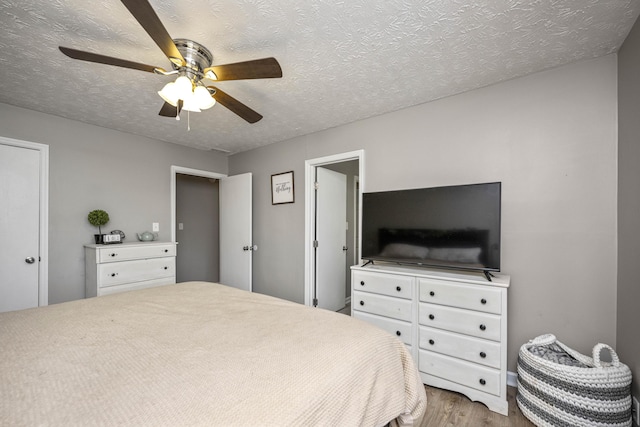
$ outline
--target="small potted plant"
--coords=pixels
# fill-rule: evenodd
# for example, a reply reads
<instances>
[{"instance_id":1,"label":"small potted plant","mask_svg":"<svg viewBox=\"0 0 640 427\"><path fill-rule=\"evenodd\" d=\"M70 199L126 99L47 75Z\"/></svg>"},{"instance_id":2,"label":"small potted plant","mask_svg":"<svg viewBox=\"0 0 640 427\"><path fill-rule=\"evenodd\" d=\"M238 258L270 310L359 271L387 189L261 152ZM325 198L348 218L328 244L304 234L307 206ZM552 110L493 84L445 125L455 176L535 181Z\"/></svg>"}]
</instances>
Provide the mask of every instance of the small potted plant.
<instances>
[{"instance_id":1,"label":"small potted plant","mask_svg":"<svg viewBox=\"0 0 640 427\"><path fill-rule=\"evenodd\" d=\"M94 210L88 213L88 220L91 225L97 226L99 230L99 234L94 235L96 245L102 243L103 239L102 237L101 226L107 224L109 220L109 216L107 212L103 210Z\"/></svg>"}]
</instances>

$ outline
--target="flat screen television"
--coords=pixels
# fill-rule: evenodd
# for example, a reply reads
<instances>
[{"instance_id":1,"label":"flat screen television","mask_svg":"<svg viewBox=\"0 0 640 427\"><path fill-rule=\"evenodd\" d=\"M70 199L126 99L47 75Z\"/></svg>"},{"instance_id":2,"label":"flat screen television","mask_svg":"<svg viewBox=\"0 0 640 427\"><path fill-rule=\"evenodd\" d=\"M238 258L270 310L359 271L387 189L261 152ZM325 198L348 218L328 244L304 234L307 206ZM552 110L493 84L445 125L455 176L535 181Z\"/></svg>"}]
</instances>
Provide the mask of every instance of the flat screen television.
<instances>
[{"instance_id":1,"label":"flat screen television","mask_svg":"<svg viewBox=\"0 0 640 427\"><path fill-rule=\"evenodd\" d=\"M381 261L402 264L481 271L490 279L490 271L500 271L501 197L501 182L365 193L362 196L362 259L369 261Z\"/></svg>"}]
</instances>

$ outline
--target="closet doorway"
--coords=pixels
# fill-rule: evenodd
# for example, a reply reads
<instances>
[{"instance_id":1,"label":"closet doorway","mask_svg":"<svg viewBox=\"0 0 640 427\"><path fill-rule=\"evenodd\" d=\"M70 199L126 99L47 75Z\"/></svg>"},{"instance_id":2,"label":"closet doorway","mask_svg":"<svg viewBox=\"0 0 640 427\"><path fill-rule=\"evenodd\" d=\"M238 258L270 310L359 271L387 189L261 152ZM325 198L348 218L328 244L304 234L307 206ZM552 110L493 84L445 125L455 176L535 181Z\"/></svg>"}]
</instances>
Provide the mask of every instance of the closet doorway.
<instances>
[{"instance_id":1,"label":"closet doorway","mask_svg":"<svg viewBox=\"0 0 640 427\"><path fill-rule=\"evenodd\" d=\"M322 308L339 311L350 303L350 266L359 263L361 190L363 187L364 151L357 151L309 160L305 162L305 287L305 304ZM329 195L318 195L323 190L329 187L321 181L326 177L328 171L330 175L342 175L346 177L343 187ZM332 231L327 231L327 224L334 224L337 234ZM323 203L329 203L333 206L341 206L340 209L327 208ZM336 197L347 199L339 203ZM343 266L338 269L331 267L339 264ZM339 263L334 260L342 257ZM337 270L329 275L331 270Z\"/></svg>"},{"instance_id":2,"label":"closet doorway","mask_svg":"<svg viewBox=\"0 0 640 427\"><path fill-rule=\"evenodd\" d=\"M176 282L197 281L219 282L220 278L219 253L219 179L183 174L176 174L176 240L179 244L178 256L176 260Z\"/></svg>"},{"instance_id":3,"label":"closet doorway","mask_svg":"<svg viewBox=\"0 0 640 427\"><path fill-rule=\"evenodd\" d=\"M185 270L196 265L201 272L213 266L208 274L212 274L207 280L211 280L215 277L217 264L218 282L241 289L252 291L252 253L255 247L252 242L252 174L248 173L231 176L176 166L171 166L171 240L178 243L176 261L178 268L177 281L206 279L192 276ZM217 254L212 251L205 252L189 247L193 242L185 241L184 246L178 238L180 232L186 232L188 228L197 228L198 224L187 224L184 219L178 218L178 183L180 179L191 182L199 182L205 186L217 184L217 200L207 204L211 206L210 211L201 212L205 204L192 201L187 205L187 210L197 212L190 212L205 221L207 216L217 229L218 239L213 235L204 235L202 231L194 234L195 246L205 247L203 242L218 246ZM206 193L215 198L216 189L207 189ZM218 216L214 211L217 202ZM180 236L189 239L185 233ZM205 178L204 182L195 178ZM179 178L179 174L187 176Z\"/></svg>"}]
</instances>

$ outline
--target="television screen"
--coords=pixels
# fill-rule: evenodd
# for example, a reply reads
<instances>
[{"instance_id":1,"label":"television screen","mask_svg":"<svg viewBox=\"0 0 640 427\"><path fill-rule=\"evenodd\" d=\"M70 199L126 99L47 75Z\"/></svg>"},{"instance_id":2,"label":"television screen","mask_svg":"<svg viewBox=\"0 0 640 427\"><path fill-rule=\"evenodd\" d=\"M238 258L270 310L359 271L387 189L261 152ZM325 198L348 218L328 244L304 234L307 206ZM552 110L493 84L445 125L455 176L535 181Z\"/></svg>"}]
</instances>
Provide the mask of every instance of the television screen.
<instances>
[{"instance_id":1,"label":"television screen","mask_svg":"<svg viewBox=\"0 0 640 427\"><path fill-rule=\"evenodd\" d=\"M486 271L500 271L501 182L367 193L362 194L362 258L371 261L380 261L438 267Z\"/></svg>"}]
</instances>

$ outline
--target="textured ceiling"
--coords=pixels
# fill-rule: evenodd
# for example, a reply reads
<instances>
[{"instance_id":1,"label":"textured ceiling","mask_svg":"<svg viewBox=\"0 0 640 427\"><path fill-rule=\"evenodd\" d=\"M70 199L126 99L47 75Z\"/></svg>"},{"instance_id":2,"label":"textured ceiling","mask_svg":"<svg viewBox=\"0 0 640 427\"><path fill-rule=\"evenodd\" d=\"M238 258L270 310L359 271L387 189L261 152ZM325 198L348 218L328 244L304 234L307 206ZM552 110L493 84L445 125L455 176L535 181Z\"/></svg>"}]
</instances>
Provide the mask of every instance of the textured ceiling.
<instances>
[{"instance_id":1,"label":"textured ceiling","mask_svg":"<svg viewBox=\"0 0 640 427\"><path fill-rule=\"evenodd\" d=\"M191 131L187 131L186 112L181 121L158 116L162 102L156 92L173 78L66 58L56 47L60 45L171 69L169 61L119 0L0 0L0 102L174 143L234 153L348 123L582 59L593 58L617 51L640 13L640 0L302 0L148 0L173 38L189 38L203 44L214 54L214 65L274 56L283 68L283 79L217 82L218 87L265 116L259 123L249 124L218 104L205 112L189 114Z\"/></svg>"}]
</instances>

